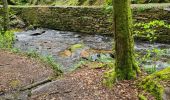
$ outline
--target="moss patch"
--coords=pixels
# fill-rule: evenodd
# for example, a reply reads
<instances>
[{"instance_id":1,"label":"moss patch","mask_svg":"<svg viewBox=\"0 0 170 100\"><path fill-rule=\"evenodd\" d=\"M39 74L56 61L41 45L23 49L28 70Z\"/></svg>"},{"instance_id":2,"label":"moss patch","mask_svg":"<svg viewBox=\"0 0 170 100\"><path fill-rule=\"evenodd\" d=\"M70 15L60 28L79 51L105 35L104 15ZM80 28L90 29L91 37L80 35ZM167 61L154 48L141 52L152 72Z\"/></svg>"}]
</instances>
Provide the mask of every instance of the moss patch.
<instances>
[{"instance_id":1,"label":"moss patch","mask_svg":"<svg viewBox=\"0 0 170 100\"><path fill-rule=\"evenodd\" d=\"M84 45L82 44L74 44L76 45L72 45L70 48L70 51L74 52L75 51L78 49L80 49L84 47Z\"/></svg>"},{"instance_id":2,"label":"moss patch","mask_svg":"<svg viewBox=\"0 0 170 100\"><path fill-rule=\"evenodd\" d=\"M116 75L115 68L112 69L104 73L103 78L103 84L108 87L111 88L114 84L116 80Z\"/></svg>"},{"instance_id":3,"label":"moss patch","mask_svg":"<svg viewBox=\"0 0 170 100\"><path fill-rule=\"evenodd\" d=\"M12 48L12 45L15 39L14 34L14 32L10 31L6 31L4 34L0 32L0 48Z\"/></svg>"},{"instance_id":4,"label":"moss patch","mask_svg":"<svg viewBox=\"0 0 170 100\"><path fill-rule=\"evenodd\" d=\"M167 68L163 70L152 74L141 80L143 81L139 82L139 87L149 92L156 97L157 100L162 100L162 95L164 91L164 86L165 84L163 83L169 80L170 80L170 67Z\"/></svg>"},{"instance_id":5,"label":"moss patch","mask_svg":"<svg viewBox=\"0 0 170 100\"><path fill-rule=\"evenodd\" d=\"M143 95L140 94L139 96L139 100L147 100L147 98Z\"/></svg>"}]
</instances>

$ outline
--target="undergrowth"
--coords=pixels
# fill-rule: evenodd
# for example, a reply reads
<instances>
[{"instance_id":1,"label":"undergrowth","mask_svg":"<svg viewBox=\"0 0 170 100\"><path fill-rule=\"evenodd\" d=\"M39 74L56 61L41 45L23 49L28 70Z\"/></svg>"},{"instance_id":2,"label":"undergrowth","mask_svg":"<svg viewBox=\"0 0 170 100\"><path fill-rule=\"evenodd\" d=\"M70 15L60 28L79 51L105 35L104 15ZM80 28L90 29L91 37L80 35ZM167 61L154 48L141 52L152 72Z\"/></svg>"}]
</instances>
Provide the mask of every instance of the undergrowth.
<instances>
[{"instance_id":1,"label":"undergrowth","mask_svg":"<svg viewBox=\"0 0 170 100\"><path fill-rule=\"evenodd\" d=\"M139 94L138 98L139 96L139 100L148 100L144 95L140 94Z\"/></svg>"},{"instance_id":2,"label":"undergrowth","mask_svg":"<svg viewBox=\"0 0 170 100\"><path fill-rule=\"evenodd\" d=\"M12 51L14 53L15 53L26 56L26 57L31 58L38 60L43 63L46 64L51 67L54 71L56 76L58 76L62 74L63 72L60 68L60 64L56 63L55 59L50 55L44 56L43 56L39 54L35 51L31 50L27 52L23 52L16 48L14 48L9 51Z\"/></svg>"},{"instance_id":3,"label":"undergrowth","mask_svg":"<svg viewBox=\"0 0 170 100\"><path fill-rule=\"evenodd\" d=\"M150 49L146 50L145 54L144 52L137 52L135 55L136 59L137 57L137 62L140 67L144 68L144 71L148 73L149 74L151 74L157 71L157 69L158 65L156 63L152 63L155 62L159 61L162 57L162 55L167 54L168 51L165 49L151 48L153 49ZM150 66L148 66L144 65L146 64ZM166 67L168 67L167 65Z\"/></svg>"},{"instance_id":4,"label":"undergrowth","mask_svg":"<svg viewBox=\"0 0 170 100\"><path fill-rule=\"evenodd\" d=\"M167 23L161 20L153 20L155 21L151 21L147 23L143 22L137 23L134 24L134 36L137 37L144 37L152 43L156 41L158 36L159 36L160 33L162 33L162 30L166 30L168 33L168 31L170 28L170 24Z\"/></svg>"},{"instance_id":5,"label":"undergrowth","mask_svg":"<svg viewBox=\"0 0 170 100\"><path fill-rule=\"evenodd\" d=\"M15 39L14 34L15 33L11 31L7 31L5 32L0 32L0 48L12 48L13 43Z\"/></svg>"}]
</instances>

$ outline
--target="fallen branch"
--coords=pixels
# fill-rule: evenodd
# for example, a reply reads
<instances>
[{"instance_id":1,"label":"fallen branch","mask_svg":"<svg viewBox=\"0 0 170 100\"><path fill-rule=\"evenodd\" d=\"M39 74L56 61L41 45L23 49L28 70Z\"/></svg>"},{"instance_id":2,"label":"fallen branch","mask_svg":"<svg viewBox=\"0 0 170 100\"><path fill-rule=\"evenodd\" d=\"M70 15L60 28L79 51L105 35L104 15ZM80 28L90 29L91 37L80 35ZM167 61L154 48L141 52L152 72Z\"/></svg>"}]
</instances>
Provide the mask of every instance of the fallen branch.
<instances>
[{"instance_id":1,"label":"fallen branch","mask_svg":"<svg viewBox=\"0 0 170 100\"><path fill-rule=\"evenodd\" d=\"M11 64L0 64L0 66L4 66L9 65Z\"/></svg>"},{"instance_id":2,"label":"fallen branch","mask_svg":"<svg viewBox=\"0 0 170 100\"><path fill-rule=\"evenodd\" d=\"M41 81L39 81L24 87L19 90L20 91L30 90L31 89L38 86L52 81L52 78L49 78L45 79Z\"/></svg>"}]
</instances>

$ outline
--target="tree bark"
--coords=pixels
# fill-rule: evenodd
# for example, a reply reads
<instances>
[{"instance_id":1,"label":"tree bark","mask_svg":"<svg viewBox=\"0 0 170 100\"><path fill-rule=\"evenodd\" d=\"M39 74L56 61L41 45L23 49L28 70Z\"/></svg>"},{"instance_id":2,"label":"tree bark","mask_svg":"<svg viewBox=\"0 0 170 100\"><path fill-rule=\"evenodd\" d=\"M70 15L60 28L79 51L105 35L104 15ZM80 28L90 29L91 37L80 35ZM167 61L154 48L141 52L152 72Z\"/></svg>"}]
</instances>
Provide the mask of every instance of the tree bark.
<instances>
[{"instance_id":1,"label":"tree bark","mask_svg":"<svg viewBox=\"0 0 170 100\"><path fill-rule=\"evenodd\" d=\"M135 61L134 52L134 42L132 34L132 20L130 4L131 0L113 0L113 4L114 24L115 42L116 60L116 69L115 69L117 74L117 78L121 80L126 79L132 79L136 77L137 76L137 72L139 72L139 69Z\"/></svg>"},{"instance_id":2,"label":"tree bark","mask_svg":"<svg viewBox=\"0 0 170 100\"><path fill-rule=\"evenodd\" d=\"M4 26L3 24L4 28L3 26L5 32L6 31L7 31L9 27L9 17L8 4L7 0L2 0L3 6L3 14L4 18L3 16L4 20Z\"/></svg>"}]
</instances>

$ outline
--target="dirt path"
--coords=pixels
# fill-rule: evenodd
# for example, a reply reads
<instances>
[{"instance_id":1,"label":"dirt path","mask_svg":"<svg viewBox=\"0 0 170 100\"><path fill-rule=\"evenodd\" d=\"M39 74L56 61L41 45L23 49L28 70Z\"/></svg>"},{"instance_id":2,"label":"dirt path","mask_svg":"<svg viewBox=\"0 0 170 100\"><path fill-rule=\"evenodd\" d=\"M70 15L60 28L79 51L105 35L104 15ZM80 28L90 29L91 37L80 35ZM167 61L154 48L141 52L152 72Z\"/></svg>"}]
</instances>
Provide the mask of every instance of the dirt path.
<instances>
[{"instance_id":1,"label":"dirt path","mask_svg":"<svg viewBox=\"0 0 170 100\"><path fill-rule=\"evenodd\" d=\"M85 67L77 70L71 73L64 75L61 77L53 81L39 86L30 90L29 89L29 93L26 92L25 94L19 93L19 98L22 97L19 100L138 100L138 90L136 86L134 85L134 81L124 81L117 83L114 87L110 89L105 87L102 82L103 73L107 70L102 68L100 69L95 69L87 65ZM16 95L11 95L12 91L15 91L20 88L20 87L29 85L35 82L43 80L53 75L53 71L48 67L44 65L39 63L34 60L19 56L9 52L0 51L0 100L18 100L12 97ZM5 94L10 94L5 97L10 98L12 99L2 99ZM155 100L151 98L150 98L150 100Z\"/></svg>"},{"instance_id":2,"label":"dirt path","mask_svg":"<svg viewBox=\"0 0 170 100\"><path fill-rule=\"evenodd\" d=\"M0 94L1 94L0 96L5 93L7 93L11 91L14 91L24 86L26 86L35 82L43 80L53 75L53 70L48 67L47 67L44 65L39 63L32 59L28 59L27 57L22 57L9 52L0 51Z\"/></svg>"},{"instance_id":3,"label":"dirt path","mask_svg":"<svg viewBox=\"0 0 170 100\"><path fill-rule=\"evenodd\" d=\"M70 74L66 75L62 78L50 83L49 83L34 90L32 90L32 94L33 94L30 99L31 100L138 100L138 91L134 84L133 83L135 82L131 81L124 81L117 84L111 89L109 89L103 86L102 81L103 72L106 70L102 69L92 69L85 67L87 68L80 69Z\"/></svg>"}]
</instances>

